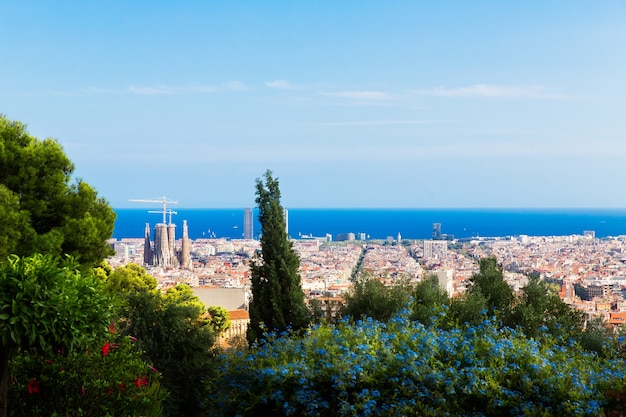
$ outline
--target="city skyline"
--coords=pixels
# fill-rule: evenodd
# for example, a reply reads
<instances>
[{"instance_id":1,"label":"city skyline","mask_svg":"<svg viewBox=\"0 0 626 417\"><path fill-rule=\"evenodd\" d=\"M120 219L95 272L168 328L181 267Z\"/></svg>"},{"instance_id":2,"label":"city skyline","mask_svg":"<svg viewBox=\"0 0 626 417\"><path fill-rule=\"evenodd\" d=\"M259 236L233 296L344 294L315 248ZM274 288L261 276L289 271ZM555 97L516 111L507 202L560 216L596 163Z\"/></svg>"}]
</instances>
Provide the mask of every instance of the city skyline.
<instances>
[{"instance_id":1,"label":"city skyline","mask_svg":"<svg viewBox=\"0 0 626 417\"><path fill-rule=\"evenodd\" d=\"M283 206L292 208L345 207L444 208L505 207L626 207L626 195L620 192L626 178L622 165L626 154L626 58L622 52L626 41L626 5L621 1L589 2L582 1L466 4L461 2L420 3L408 1L295 4L289 2L216 4L197 1L132 4L115 0L105 4L73 2L0 2L0 26L5 62L0 68L0 113L25 123L33 136L57 138L76 167L75 175L92 185L114 208L140 207L128 200L167 195L185 208L254 206L254 181L269 168L280 181Z\"/></svg>"}]
</instances>

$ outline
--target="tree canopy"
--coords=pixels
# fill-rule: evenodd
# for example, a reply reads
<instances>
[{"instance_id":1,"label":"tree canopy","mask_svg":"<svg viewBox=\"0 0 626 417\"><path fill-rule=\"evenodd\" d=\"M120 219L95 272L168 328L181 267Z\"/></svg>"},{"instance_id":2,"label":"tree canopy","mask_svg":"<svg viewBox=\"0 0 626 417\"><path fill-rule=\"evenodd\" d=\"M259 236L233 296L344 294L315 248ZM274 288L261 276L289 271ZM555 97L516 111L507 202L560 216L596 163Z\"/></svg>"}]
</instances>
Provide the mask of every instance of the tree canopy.
<instances>
[{"instance_id":1,"label":"tree canopy","mask_svg":"<svg viewBox=\"0 0 626 417\"><path fill-rule=\"evenodd\" d=\"M301 285L301 278L298 272L300 261L287 236L284 213L284 209L280 203L280 192L278 179L272 178L272 172L267 170L263 179L256 179L256 202L259 212L259 220L261 224L261 252L253 261L251 268L252 298L250 305L250 323L248 331L248 340L252 343L263 336L263 327L269 331L282 331L290 328L296 331L309 325L309 313L304 300L304 295Z\"/></svg>"},{"instance_id":2,"label":"tree canopy","mask_svg":"<svg viewBox=\"0 0 626 417\"><path fill-rule=\"evenodd\" d=\"M71 254L83 265L94 265L112 253L105 241L111 237L115 219L115 213L105 200L101 198L89 184L79 179L72 182L74 167L58 142L52 139L39 140L29 134L23 124L0 115L0 204L0 220L4 226L0 232L0 260L11 254L26 256L36 253L47 253L55 255Z\"/></svg>"},{"instance_id":3,"label":"tree canopy","mask_svg":"<svg viewBox=\"0 0 626 417\"><path fill-rule=\"evenodd\" d=\"M114 294L122 295L122 296L137 292L142 289L153 290L157 288L157 280L152 276L142 267L133 263L118 267L113 270L104 270L104 277L108 289Z\"/></svg>"},{"instance_id":4,"label":"tree canopy","mask_svg":"<svg viewBox=\"0 0 626 417\"><path fill-rule=\"evenodd\" d=\"M206 313L206 307L188 285L180 284L164 293L156 287L156 280L141 267L132 264L109 271L105 264L100 273L108 276L103 277L109 291L120 298L120 305L116 321L121 335L131 337L136 340L136 346L144 352L144 360L151 363L162 375L162 385L170 394L164 402L164 415L172 417L202 414L202 400L204 393L203 379L211 372L212 349L215 341L214 330Z\"/></svg>"},{"instance_id":5,"label":"tree canopy","mask_svg":"<svg viewBox=\"0 0 626 417\"><path fill-rule=\"evenodd\" d=\"M408 282L400 282L392 286L386 286L377 278L366 272L358 275L350 291L345 294L345 304L340 313L345 316L349 316L354 320L370 318L382 322L386 322L407 306L410 300L410 296L411 290Z\"/></svg>"},{"instance_id":6,"label":"tree canopy","mask_svg":"<svg viewBox=\"0 0 626 417\"><path fill-rule=\"evenodd\" d=\"M439 281L436 274L425 275L423 280L416 284L412 292L413 300L412 307L411 318L427 326L431 324L434 320L437 320L440 315L446 311L450 304L450 298L447 292L439 286Z\"/></svg>"},{"instance_id":7,"label":"tree canopy","mask_svg":"<svg viewBox=\"0 0 626 417\"><path fill-rule=\"evenodd\" d=\"M219 335L223 332L229 329L232 325L229 313L227 309L221 306L210 306L206 309L210 317L209 319L209 323L215 335Z\"/></svg>"},{"instance_id":8,"label":"tree canopy","mask_svg":"<svg viewBox=\"0 0 626 417\"><path fill-rule=\"evenodd\" d=\"M479 259L479 272L472 275L471 280L471 285L469 289L469 295L481 294L485 299L487 308L490 314L501 314L509 310L513 299L513 291L510 285L505 281L502 266L498 262L496 256Z\"/></svg>"}]
</instances>

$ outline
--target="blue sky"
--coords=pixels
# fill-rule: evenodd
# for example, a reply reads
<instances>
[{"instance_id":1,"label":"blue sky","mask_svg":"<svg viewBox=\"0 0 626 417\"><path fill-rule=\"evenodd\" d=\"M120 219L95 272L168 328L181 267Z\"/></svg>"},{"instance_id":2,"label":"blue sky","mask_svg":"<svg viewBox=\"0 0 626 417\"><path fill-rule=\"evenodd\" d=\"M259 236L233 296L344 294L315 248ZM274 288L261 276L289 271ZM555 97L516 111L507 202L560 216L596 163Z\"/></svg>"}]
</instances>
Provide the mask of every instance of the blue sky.
<instances>
[{"instance_id":1,"label":"blue sky","mask_svg":"<svg viewBox=\"0 0 626 417\"><path fill-rule=\"evenodd\" d=\"M532 207L626 207L626 1L420 2L414 1L232 1L93 1L0 1L0 113L27 124L31 135L58 139L76 166L76 172L115 207L132 207L128 199L166 196L179 201L179 207L241 207L254 205L254 181L270 168L280 181L285 207L395 207L399 208Z\"/></svg>"}]
</instances>

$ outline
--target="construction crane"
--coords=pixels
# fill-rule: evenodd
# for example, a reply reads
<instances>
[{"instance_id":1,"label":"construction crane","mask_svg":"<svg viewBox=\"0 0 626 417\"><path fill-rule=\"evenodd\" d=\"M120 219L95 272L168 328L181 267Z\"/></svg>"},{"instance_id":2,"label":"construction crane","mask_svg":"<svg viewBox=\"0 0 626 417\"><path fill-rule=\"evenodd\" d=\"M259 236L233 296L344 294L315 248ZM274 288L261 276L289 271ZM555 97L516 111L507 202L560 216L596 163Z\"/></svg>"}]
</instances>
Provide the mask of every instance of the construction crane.
<instances>
[{"instance_id":1,"label":"construction crane","mask_svg":"<svg viewBox=\"0 0 626 417\"><path fill-rule=\"evenodd\" d=\"M163 223L166 224L166 213L168 215L167 204L178 204L178 200L171 200L164 196L156 198L148 199L130 199L129 201L133 202L152 203L163 203L163 210L157 212L163 214ZM178 214L173 211L170 215L170 223L171 221L171 214Z\"/></svg>"},{"instance_id":2,"label":"construction crane","mask_svg":"<svg viewBox=\"0 0 626 417\"><path fill-rule=\"evenodd\" d=\"M171 209L167 209L167 213L169 216L169 224L173 223L172 222L172 215L174 215L178 214L177 211L175 211ZM150 210L152 211L148 211L148 213L163 213L163 211L159 210ZM165 215L164 217L164 223L165 221Z\"/></svg>"}]
</instances>

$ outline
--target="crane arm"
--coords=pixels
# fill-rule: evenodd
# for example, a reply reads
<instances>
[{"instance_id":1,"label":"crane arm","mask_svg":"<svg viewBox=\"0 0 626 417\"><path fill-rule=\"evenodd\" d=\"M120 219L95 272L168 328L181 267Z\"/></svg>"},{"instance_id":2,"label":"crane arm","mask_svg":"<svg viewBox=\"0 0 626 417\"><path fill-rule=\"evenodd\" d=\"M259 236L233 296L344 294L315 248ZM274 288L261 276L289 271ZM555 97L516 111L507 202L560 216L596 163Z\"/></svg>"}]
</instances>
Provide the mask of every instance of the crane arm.
<instances>
[{"instance_id":1,"label":"crane arm","mask_svg":"<svg viewBox=\"0 0 626 417\"><path fill-rule=\"evenodd\" d=\"M165 224L166 222L167 204L178 204L178 200L171 200L164 196L152 199L129 199L129 201L134 202L157 203L162 203L163 205L163 223ZM171 212L170 214L170 223L171 221Z\"/></svg>"}]
</instances>

